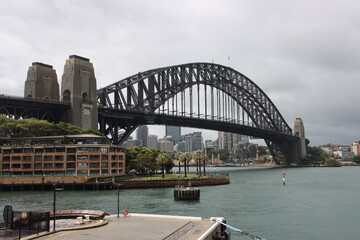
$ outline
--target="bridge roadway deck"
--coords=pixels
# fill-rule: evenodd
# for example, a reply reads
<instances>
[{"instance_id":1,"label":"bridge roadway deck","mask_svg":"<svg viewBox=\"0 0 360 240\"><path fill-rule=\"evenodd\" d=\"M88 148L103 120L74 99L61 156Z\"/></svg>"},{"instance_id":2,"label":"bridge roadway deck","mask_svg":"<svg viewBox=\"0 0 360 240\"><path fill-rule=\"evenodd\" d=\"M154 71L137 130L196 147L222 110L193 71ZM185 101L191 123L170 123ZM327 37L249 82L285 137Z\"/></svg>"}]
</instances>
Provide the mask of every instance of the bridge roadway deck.
<instances>
[{"instance_id":1,"label":"bridge roadway deck","mask_svg":"<svg viewBox=\"0 0 360 240\"><path fill-rule=\"evenodd\" d=\"M108 216L104 220L108 221L108 224L102 224L94 222L79 228L79 225L75 225L75 219L70 219L66 221L62 220L56 223L57 232L34 238L35 237L28 237L24 239L33 239L48 240L53 239L57 240L74 239L78 240L105 239L125 239L148 240L156 240L160 239L167 240L189 240L212 239L212 234L216 235L216 231L220 231L219 223L214 222L209 219L203 219L199 217L170 216L162 215L132 214L130 212L129 215L125 216L121 214L120 219L115 215ZM58 231L62 228L67 231ZM222 221L222 217L216 219Z\"/></svg>"}]
</instances>

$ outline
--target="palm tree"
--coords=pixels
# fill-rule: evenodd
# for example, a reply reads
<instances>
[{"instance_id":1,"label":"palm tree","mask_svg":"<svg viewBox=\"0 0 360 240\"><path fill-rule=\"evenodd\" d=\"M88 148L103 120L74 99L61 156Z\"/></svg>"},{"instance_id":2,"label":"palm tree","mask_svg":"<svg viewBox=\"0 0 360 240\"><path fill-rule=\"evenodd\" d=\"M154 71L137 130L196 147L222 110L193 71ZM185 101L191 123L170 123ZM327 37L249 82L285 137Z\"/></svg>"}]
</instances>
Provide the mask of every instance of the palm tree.
<instances>
[{"instance_id":1,"label":"palm tree","mask_svg":"<svg viewBox=\"0 0 360 240\"><path fill-rule=\"evenodd\" d=\"M177 152L175 156L175 157L178 162L179 173L180 175L181 171L180 165L181 159L183 152Z\"/></svg>"},{"instance_id":2,"label":"palm tree","mask_svg":"<svg viewBox=\"0 0 360 240\"><path fill-rule=\"evenodd\" d=\"M186 170L187 164L192 158L192 154L189 152L185 152L187 153L184 153L182 157L182 161L183 161L185 165L184 164L185 170L185 177L187 177L187 172Z\"/></svg>"},{"instance_id":3,"label":"palm tree","mask_svg":"<svg viewBox=\"0 0 360 240\"><path fill-rule=\"evenodd\" d=\"M208 158L209 157L205 154L202 155L203 167L203 175L206 176L205 168L206 166L206 161ZM201 173L201 170L200 171Z\"/></svg>"},{"instance_id":4,"label":"palm tree","mask_svg":"<svg viewBox=\"0 0 360 240\"><path fill-rule=\"evenodd\" d=\"M194 152L192 156L196 163L196 171L197 175L200 175L201 177L201 161L203 157L203 155L202 151L198 150L199 151ZM199 165L200 162L200 167Z\"/></svg>"},{"instance_id":5,"label":"palm tree","mask_svg":"<svg viewBox=\"0 0 360 240\"><path fill-rule=\"evenodd\" d=\"M169 162L170 160L171 162L171 158L168 153L164 152L160 152L157 157L156 159L156 163L160 166L161 166L162 170L162 178L165 178L165 174L164 171L165 167Z\"/></svg>"}]
</instances>

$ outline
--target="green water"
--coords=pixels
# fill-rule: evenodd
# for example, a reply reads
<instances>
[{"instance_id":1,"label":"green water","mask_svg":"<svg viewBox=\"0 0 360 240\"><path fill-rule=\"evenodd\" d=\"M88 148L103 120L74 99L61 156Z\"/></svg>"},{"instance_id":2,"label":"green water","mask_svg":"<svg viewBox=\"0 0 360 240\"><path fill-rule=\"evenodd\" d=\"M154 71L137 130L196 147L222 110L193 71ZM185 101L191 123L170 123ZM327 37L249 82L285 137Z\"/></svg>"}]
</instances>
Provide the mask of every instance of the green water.
<instances>
[{"instance_id":1,"label":"green water","mask_svg":"<svg viewBox=\"0 0 360 240\"><path fill-rule=\"evenodd\" d=\"M287 169L286 186L282 185L282 169L260 168L216 168L217 172L228 172L232 181L229 185L201 187L201 196L199 201L188 202L184 201L173 201L173 188L120 190L120 209L130 209L128 212L209 217L218 216L225 217L230 225L269 240L342 239L360 239L360 228L359 224L360 214L360 167L343 167L339 168L295 168ZM117 190L105 191L65 191L57 193L57 209L95 209L105 211L113 214L117 214ZM0 208L8 204L12 205L15 210L52 210L53 192L0 192ZM232 239L251 239L232 231ZM215 171L213 167L207 171Z\"/></svg>"}]
</instances>

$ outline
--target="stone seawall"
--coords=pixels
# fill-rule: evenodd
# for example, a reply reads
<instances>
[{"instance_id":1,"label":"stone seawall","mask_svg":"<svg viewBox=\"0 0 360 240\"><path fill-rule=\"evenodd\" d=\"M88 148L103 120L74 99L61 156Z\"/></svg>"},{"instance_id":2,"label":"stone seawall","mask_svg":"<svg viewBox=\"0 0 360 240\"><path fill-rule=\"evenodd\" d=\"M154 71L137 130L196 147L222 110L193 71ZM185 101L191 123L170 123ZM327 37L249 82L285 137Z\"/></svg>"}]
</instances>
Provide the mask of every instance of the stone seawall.
<instances>
[{"instance_id":1,"label":"stone seawall","mask_svg":"<svg viewBox=\"0 0 360 240\"><path fill-rule=\"evenodd\" d=\"M22 177L16 176L18 177L0 177L0 184L10 184L15 183L13 184L30 183L38 184L41 183L41 184L48 183L56 182L65 183L79 183L86 182L89 177L85 176L43 176L45 177L39 176L34 176Z\"/></svg>"},{"instance_id":2,"label":"stone seawall","mask_svg":"<svg viewBox=\"0 0 360 240\"><path fill-rule=\"evenodd\" d=\"M137 188L155 188L170 187L174 187L177 185L182 185L186 187L188 186L189 182L189 180L181 180L174 179L170 180L130 180L118 182L123 185L122 187L126 189ZM201 186L220 185L229 184L231 180L227 177L212 177L214 178L204 179L191 179L190 184L191 182L191 186Z\"/></svg>"}]
</instances>

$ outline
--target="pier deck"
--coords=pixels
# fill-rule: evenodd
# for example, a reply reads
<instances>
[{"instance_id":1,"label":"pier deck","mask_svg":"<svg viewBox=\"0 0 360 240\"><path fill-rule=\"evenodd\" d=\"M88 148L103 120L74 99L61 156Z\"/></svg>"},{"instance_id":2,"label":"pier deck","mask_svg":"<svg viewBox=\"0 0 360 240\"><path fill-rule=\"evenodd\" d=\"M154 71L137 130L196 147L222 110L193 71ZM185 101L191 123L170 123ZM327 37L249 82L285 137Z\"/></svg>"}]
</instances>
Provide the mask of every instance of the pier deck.
<instances>
[{"instance_id":1,"label":"pier deck","mask_svg":"<svg viewBox=\"0 0 360 240\"><path fill-rule=\"evenodd\" d=\"M67 231L60 231L35 238L43 240L50 239L62 240L69 239L85 240L94 239L125 239L148 240L156 240L160 239L167 240L190 240L211 239L216 233L221 231L221 227L219 223L214 222L209 219L203 219L199 217L192 217L172 216L160 215L132 214L131 213L127 216L121 215L119 219L115 214L105 218L108 222L108 224L93 228L96 226L80 230L78 225L72 231L67 225ZM222 221L222 218L217 218L217 220ZM74 218L68 221L74 222ZM61 228L56 227L59 231ZM36 239L34 238L26 238L29 239Z\"/></svg>"}]
</instances>

